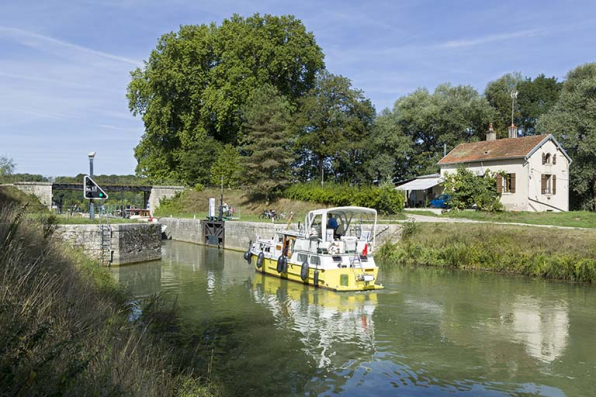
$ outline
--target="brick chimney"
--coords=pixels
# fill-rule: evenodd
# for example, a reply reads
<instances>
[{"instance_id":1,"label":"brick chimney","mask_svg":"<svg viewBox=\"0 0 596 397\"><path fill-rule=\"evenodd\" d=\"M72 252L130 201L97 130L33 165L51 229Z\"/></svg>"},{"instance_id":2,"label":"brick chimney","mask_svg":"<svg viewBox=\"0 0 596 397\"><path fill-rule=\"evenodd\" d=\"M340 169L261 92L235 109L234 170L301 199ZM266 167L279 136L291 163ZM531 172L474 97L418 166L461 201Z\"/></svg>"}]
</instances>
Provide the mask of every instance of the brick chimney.
<instances>
[{"instance_id":1,"label":"brick chimney","mask_svg":"<svg viewBox=\"0 0 596 397\"><path fill-rule=\"evenodd\" d=\"M518 131L517 127L513 124L509 127L508 132L509 130L509 138L517 138L518 136Z\"/></svg>"},{"instance_id":2,"label":"brick chimney","mask_svg":"<svg viewBox=\"0 0 596 397\"><path fill-rule=\"evenodd\" d=\"M496 139L496 132L493 130L493 126L491 122L489 125L489 129L486 135L486 141L495 141Z\"/></svg>"}]
</instances>

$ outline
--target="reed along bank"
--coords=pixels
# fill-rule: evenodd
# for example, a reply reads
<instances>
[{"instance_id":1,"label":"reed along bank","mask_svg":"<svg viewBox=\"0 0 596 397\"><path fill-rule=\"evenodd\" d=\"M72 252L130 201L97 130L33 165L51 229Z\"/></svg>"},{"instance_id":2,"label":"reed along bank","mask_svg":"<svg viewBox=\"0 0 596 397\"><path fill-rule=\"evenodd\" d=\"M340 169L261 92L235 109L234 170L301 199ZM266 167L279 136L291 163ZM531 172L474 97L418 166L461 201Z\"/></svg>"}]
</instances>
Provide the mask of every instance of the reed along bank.
<instances>
[{"instance_id":1,"label":"reed along bank","mask_svg":"<svg viewBox=\"0 0 596 397\"><path fill-rule=\"evenodd\" d=\"M108 270L89 260L79 253L66 248L58 241L52 238L53 224L51 215L31 217L20 203L16 203L0 190L0 396L36 395L107 396L115 395L138 396L214 395L215 387L187 368L170 336L175 336L175 314L168 315L168 321L159 321L162 314L150 308L136 320L131 319L130 296L117 286Z\"/></svg>"},{"instance_id":2,"label":"reed along bank","mask_svg":"<svg viewBox=\"0 0 596 397\"><path fill-rule=\"evenodd\" d=\"M376 254L384 266L398 265L413 266L431 266L447 268L480 270L511 273L560 280L591 283L596 282L596 231L482 224L415 223L407 222L404 226L401 242L384 244Z\"/></svg>"}]
</instances>

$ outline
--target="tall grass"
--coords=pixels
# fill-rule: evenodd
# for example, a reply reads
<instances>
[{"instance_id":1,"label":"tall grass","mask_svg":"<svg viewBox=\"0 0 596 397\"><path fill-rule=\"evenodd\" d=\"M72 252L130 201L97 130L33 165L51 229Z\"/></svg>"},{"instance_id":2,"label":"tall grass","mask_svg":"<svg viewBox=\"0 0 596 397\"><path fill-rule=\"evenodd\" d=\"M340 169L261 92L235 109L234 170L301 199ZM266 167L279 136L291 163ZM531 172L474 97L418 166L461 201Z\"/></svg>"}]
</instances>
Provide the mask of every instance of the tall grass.
<instances>
[{"instance_id":1,"label":"tall grass","mask_svg":"<svg viewBox=\"0 0 596 397\"><path fill-rule=\"evenodd\" d=\"M96 396L119 395L144 396L207 395L209 391L195 378L182 374L174 364L172 352L155 342L149 327L128 320L125 305L127 297L117 286L106 269L99 267L81 255L68 251L52 238L52 226L27 217L24 210L5 205L0 210L0 395L57 395Z\"/></svg>"},{"instance_id":2,"label":"tall grass","mask_svg":"<svg viewBox=\"0 0 596 397\"><path fill-rule=\"evenodd\" d=\"M406 225L401 242L387 244L379 249L378 258L386 265L432 266L507 272L553 279L596 283L596 233L591 231L548 229L493 225L447 224L427 224Z\"/></svg>"}]
</instances>

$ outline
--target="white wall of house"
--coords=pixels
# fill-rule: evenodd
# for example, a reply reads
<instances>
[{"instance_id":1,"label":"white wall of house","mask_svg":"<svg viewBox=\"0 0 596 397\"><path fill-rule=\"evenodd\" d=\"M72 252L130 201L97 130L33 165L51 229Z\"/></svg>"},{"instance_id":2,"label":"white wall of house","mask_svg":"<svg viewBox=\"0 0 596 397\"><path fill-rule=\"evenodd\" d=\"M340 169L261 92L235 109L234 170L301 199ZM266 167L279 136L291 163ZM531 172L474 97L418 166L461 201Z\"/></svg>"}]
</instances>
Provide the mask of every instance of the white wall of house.
<instances>
[{"instance_id":1,"label":"white wall of house","mask_svg":"<svg viewBox=\"0 0 596 397\"><path fill-rule=\"evenodd\" d=\"M479 175L483 175L488 170L494 173L503 171L507 173L516 175L515 193L503 192L501 198L501 202L506 209L512 211L534 211L529 207L528 192L529 185L525 182L528 180L529 164L522 159L508 159L506 160L496 160L485 162L474 162L465 164L467 169ZM455 173L459 164L451 164L449 165L441 165L441 176L444 177L448 173Z\"/></svg>"},{"instance_id":2,"label":"white wall of house","mask_svg":"<svg viewBox=\"0 0 596 397\"><path fill-rule=\"evenodd\" d=\"M504 172L516 175L515 193L503 192L501 198L501 202L508 211L569 211L569 162L567 158L552 141L548 141L529 158L527 162L523 159L496 160L485 162L478 162L466 163L466 168L482 176L487 169L493 172ZM551 189L544 194L542 192L542 178L543 174L556 176L556 193ZM441 176L445 177L446 173L455 173L459 164L441 165ZM550 154L550 164L542 164L542 154ZM556 164L552 164L552 158L556 153Z\"/></svg>"},{"instance_id":3,"label":"white wall of house","mask_svg":"<svg viewBox=\"0 0 596 397\"><path fill-rule=\"evenodd\" d=\"M528 196L530 211L569 211L569 162L567 158L552 141L548 141L530 157L529 162ZM550 192L542 194L541 188L542 174L551 175L556 176L556 193ZM551 159L548 164L542 164L542 154L550 154ZM556 153L556 164L553 164L552 157Z\"/></svg>"}]
</instances>

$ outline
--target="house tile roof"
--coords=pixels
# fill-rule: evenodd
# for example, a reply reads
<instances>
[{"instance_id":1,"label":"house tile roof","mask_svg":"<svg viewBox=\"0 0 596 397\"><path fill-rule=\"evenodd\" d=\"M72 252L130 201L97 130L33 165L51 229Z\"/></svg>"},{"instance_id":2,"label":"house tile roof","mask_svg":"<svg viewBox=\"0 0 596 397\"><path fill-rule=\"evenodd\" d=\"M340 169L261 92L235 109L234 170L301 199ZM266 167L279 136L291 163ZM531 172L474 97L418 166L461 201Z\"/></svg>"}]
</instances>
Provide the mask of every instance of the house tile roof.
<instances>
[{"instance_id":1,"label":"house tile roof","mask_svg":"<svg viewBox=\"0 0 596 397\"><path fill-rule=\"evenodd\" d=\"M502 159L523 158L530 154L538 145L549 137L549 135L538 135L525 137L500 139L492 141L484 141L469 143L464 143L457 146L437 163L440 165L447 164L495 160Z\"/></svg>"}]
</instances>

